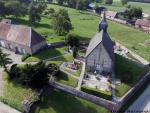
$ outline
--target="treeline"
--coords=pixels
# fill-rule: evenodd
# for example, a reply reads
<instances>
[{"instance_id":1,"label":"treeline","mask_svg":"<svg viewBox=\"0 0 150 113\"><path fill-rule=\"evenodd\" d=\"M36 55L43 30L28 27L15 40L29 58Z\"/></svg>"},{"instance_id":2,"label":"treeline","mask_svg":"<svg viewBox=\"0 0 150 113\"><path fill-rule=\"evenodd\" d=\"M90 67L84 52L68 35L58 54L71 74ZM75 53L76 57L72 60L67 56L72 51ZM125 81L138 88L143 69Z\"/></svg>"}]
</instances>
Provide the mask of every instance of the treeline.
<instances>
[{"instance_id":1,"label":"treeline","mask_svg":"<svg viewBox=\"0 0 150 113\"><path fill-rule=\"evenodd\" d=\"M137 2L146 3L150 3L150 0L128 0L132 2Z\"/></svg>"},{"instance_id":2,"label":"treeline","mask_svg":"<svg viewBox=\"0 0 150 113\"><path fill-rule=\"evenodd\" d=\"M4 1L0 1L0 18L3 19L1 18L6 18L6 16L13 16L17 19L22 16L28 16L30 24L35 23L33 22L37 22L41 20L41 15L43 12L47 7L46 3L37 3L33 2L25 3L20 2L20 0L2 0Z\"/></svg>"}]
</instances>

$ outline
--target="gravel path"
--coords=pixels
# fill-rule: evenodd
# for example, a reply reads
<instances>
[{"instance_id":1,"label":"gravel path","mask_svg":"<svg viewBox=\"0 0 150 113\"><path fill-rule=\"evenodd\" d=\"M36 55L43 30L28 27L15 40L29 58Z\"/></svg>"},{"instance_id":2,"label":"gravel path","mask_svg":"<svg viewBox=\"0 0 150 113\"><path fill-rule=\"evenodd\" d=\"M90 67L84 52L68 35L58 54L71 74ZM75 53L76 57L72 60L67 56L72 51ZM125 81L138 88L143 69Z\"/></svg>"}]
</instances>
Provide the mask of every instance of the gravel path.
<instances>
[{"instance_id":1,"label":"gravel path","mask_svg":"<svg viewBox=\"0 0 150 113\"><path fill-rule=\"evenodd\" d=\"M129 111L138 111L138 112L142 111L144 113L149 113L150 111L150 84L140 96L128 109L125 113L130 113L128 112L132 113Z\"/></svg>"},{"instance_id":2,"label":"gravel path","mask_svg":"<svg viewBox=\"0 0 150 113\"><path fill-rule=\"evenodd\" d=\"M0 102L0 113L22 113L18 111Z\"/></svg>"},{"instance_id":3,"label":"gravel path","mask_svg":"<svg viewBox=\"0 0 150 113\"><path fill-rule=\"evenodd\" d=\"M4 95L3 94L3 83L2 72L2 68L0 68L0 96Z\"/></svg>"}]
</instances>

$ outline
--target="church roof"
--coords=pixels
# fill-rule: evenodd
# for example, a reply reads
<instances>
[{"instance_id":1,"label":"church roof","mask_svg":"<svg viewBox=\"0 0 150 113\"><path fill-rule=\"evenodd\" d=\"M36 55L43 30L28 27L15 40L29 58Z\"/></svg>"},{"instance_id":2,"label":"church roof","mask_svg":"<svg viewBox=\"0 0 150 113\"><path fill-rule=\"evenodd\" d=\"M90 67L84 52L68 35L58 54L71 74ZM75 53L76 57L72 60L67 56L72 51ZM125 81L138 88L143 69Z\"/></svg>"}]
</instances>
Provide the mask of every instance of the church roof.
<instances>
[{"instance_id":1,"label":"church roof","mask_svg":"<svg viewBox=\"0 0 150 113\"><path fill-rule=\"evenodd\" d=\"M91 54L94 49L95 49L101 42L108 53L111 59L114 60L114 54L113 43L108 34L108 33L103 30L99 31L101 32L96 33L96 34L92 39L90 42L90 43L87 49L86 56L87 57Z\"/></svg>"},{"instance_id":2,"label":"church roof","mask_svg":"<svg viewBox=\"0 0 150 113\"><path fill-rule=\"evenodd\" d=\"M99 25L99 32L97 33L96 34L92 39L89 44L88 49L87 47L86 57L88 57L97 46L101 43L102 43L107 52L112 60L114 61L114 52L113 43L108 34L107 31L108 24L107 24L105 12L104 13L104 14L101 21Z\"/></svg>"}]
</instances>

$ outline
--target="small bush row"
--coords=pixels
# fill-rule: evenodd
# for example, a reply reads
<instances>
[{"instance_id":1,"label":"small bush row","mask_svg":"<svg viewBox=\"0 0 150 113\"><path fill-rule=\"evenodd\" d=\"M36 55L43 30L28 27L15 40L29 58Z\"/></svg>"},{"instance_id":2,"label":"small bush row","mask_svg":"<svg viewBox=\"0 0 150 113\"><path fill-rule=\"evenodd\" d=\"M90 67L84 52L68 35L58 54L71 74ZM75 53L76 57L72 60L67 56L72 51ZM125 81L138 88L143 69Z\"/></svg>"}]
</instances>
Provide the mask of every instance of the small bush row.
<instances>
[{"instance_id":1,"label":"small bush row","mask_svg":"<svg viewBox=\"0 0 150 113\"><path fill-rule=\"evenodd\" d=\"M21 60L24 61L29 57L32 56L30 54L26 54L22 56Z\"/></svg>"},{"instance_id":2,"label":"small bush row","mask_svg":"<svg viewBox=\"0 0 150 113\"><path fill-rule=\"evenodd\" d=\"M84 86L83 87L82 85L81 90L92 95L100 97L105 99L110 100L112 99L112 95L111 92L107 91L102 91L97 89Z\"/></svg>"}]
</instances>

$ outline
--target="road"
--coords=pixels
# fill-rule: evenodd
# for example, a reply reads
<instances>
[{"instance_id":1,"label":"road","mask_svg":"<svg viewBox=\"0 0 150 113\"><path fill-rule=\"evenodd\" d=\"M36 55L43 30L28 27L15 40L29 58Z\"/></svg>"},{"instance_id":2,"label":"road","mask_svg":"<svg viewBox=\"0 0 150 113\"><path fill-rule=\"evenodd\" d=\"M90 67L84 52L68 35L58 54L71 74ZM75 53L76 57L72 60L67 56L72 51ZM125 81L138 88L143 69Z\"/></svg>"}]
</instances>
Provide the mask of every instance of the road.
<instances>
[{"instance_id":1,"label":"road","mask_svg":"<svg viewBox=\"0 0 150 113\"><path fill-rule=\"evenodd\" d=\"M131 113L131 111L137 111L141 113L144 112L142 113L150 113L150 84L140 96L128 109L125 113L129 113L130 112ZM142 112L140 112L141 110Z\"/></svg>"}]
</instances>

